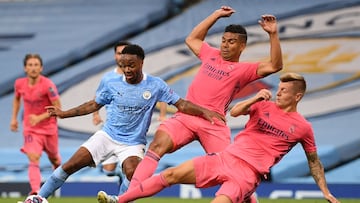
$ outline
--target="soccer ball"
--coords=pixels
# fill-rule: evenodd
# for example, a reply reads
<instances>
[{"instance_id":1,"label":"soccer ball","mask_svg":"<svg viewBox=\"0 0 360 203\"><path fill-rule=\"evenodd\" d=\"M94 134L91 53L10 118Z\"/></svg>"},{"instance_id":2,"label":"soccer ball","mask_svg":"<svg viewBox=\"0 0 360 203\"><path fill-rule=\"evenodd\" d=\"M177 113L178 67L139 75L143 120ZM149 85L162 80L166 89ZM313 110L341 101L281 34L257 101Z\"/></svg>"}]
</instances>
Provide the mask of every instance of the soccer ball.
<instances>
[{"instance_id":1,"label":"soccer ball","mask_svg":"<svg viewBox=\"0 0 360 203\"><path fill-rule=\"evenodd\" d=\"M47 199L42 197L38 195L31 195L27 197L23 203L48 203Z\"/></svg>"}]
</instances>

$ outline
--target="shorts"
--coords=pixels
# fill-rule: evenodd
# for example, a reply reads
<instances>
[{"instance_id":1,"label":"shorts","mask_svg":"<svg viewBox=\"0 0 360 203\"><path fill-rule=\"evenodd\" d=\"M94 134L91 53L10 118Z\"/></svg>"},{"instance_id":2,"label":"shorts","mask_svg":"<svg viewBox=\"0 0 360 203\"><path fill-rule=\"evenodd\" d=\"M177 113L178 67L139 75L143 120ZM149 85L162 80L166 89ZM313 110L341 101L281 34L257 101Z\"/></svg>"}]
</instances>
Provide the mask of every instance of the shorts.
<instances>
[{"instance_id":1,"label":"shorts","mask_svg":"<svg viewBox=\"0 0 360 203\"><path fill-rule=\"evenodd\" d=\"M40 155L42 154L42 151L45 151L49 158L52 159L60 159L59 149L58 140L58 135L56 134L49 135L43 134L36 134L32 132L24 132L23 136L24 138L24 142L22 148L20 149L24 154L32 153Z\"/></svg>"},{"instance_id":2,"label":"shorts","mask_svg":"<svg viewBox=\"0 0 360 203\"><path fill-rule=\"evenodd\" d=\"M132 145L128 145L119 143L111 139L109 135L105 131L99 130L84 143L81 146L86 148L90 153L96 166L101 163L102 163L106 160L110 159L112 156L117 158L111 160L118 162L121 166L125 159L131 156L136 156L142 159L144 157L145 149L145 144Z\"/></svg>"},{"instance_id":3,"label":"shorts","mask_svg":"<svg viewBox=\"0 0 360 203\"><path fill-rule=\"evenodd\" d=\"M177 112L170 118L162 122L157 130L161 130L167 133L171 138L174 145L172 151L172 152L177 150L195 140L198 140L204 148L205 152L209 153L218 152L222 151L225 147L229 145L231 141L231 135L230 128L226 124L219 120L214 119L215 124L212 124L207 120L201 117L193 116L189 115L179 112Z\"/></svg>"},{"instance_id":4,"label":"shorts","mask_svg":"<svg viewBox=\"0 0 360 203\"><path fill-rule=\"evenodd\" d=\"M114 164L118 163L118 158L114 155L110 157L101 163L104 165L109 164Z\"/></svg>"},{"instance_id":5,"label":"shorts","mask_svg":"<svg viewBox=\"0 0 360 203\"><path fill-rule=\"evenodd\" d=\"M194 159L194 166L196 178L196 188L204 188L211 187L217 185L221 185L219 189L216 193L216 196L221 195L225 195L231 199L233 203L241 203L253 193L254 193L261 180L260 175L251 168L248 163L225 152L226 153L217 153L209 154L205 156L198 157Z\"/></svg>"}]
</instances>

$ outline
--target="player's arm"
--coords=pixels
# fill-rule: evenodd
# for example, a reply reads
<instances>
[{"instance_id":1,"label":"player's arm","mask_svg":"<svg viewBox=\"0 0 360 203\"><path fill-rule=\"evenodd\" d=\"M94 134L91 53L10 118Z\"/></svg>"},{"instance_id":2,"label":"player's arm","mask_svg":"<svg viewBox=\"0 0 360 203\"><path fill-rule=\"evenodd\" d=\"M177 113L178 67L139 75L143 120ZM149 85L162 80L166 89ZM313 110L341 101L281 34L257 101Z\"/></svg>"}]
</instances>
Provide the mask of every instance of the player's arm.
<instances>
[{"instance_id":1,"label":"player's arm","mask_svg":"<svg viewBox=\"0 0 360 203\"><path fill-rule=\"evenodd\" d=\"M306 152L306 156L308 161L309 168L312 176L318 186L322 192L324 196L325 199L332 203L337 203L339 202L330 192L327 186L327 185L325 177L324 170L323 166L317 154L317 152Z\"/></svg>"},{"instance_id":2,"label":"player's arm","mask_svg":"<svg viewBox=\"0 0 360 203\"><path fill-rule=\"evenodd\" d=\"M96 103L95 100L91 100L89 101L84 103L78 106L65 111L63 111L59 108L55 106L50 106L46 107L47 111L50 116L57 116L60 118L64 118L80 116L89 114L90 113L94 113L92 112L97 111L104 105Z\"/></svg>"},{"instance_id":3,"label":"player's arm","mask_svg":"<svg viewBox=\"0 0 360 203\"><path fill-rule=\"evenodd\" d=\"M255 96L251 97L250 98L239 102L234 105L230 111L230 115L234 117L236 117L240 115L247 115L249 112L250 106L259 101L266 100L270 100L272 96L271 91L270 91L266 89L263 89L259 91Z\"/></svg>"},{"instance_id":4,"label":"player's arm","mask_svg":"<svg viewBox=\"0 0 360 203\"><path fill-rule=\"evenodd\" d=\"M270 61L261 63L259 65L257 72L258 75L264 77L268 75L279 71L282 70L283 64L282 57L282 53L278 33L276 17L272 15L263 15L261 21L260 19L259 23L263 29L265 31L269 34L270 42Z\"/></svg>"},{"instance_id":5,"label":"player's arm","mask_svg":"<svg viewBox=\"0 0 360 203\"><path fill-rule=\"evenodd\" d=\"M199 116L204 118L211 122L213 125L214 121L213 118L216 118L220 120L221 121L226 122L226 120L224 116L218 113L207 109L197 105L191 102L180 98L174 105L176 106L179 111L190 115Z\"/></svg>"},{"instance_id":6,"label":"player's arm","mask_svg":"<svg viewBox=\"0 0 360 203\"><path fill-rule=\"evenodd\" d=\"M167 120L166 119L167 109L167 104L164 102L159 102L159 110L160 108L159 112L159 116L158 120L161 121Z\"/></svg>"},{"instance_id":7,"label":"player's arm","mask_svg":"<svg viewBox=\"0 0 360 203\"><path fill-rule=\"evenodd\" d=\"M14 94L14 98L12 104L12 114L10 124L10 130L14 132L18 131L18 122L17 118L21 103L20 97L15 95Z\"/></svg>"},{"instance_id":8,"label":"player's arm","mask_svg":"<svg viewBox=\"0 0 360 203\"><path fill-rule=\"evenodd\" d=\"M196 26L193 29L186 39L185 42L192 52L197 56L199 55L202 44L206 36L208 31L220 17L228 17L232 15L235 11L231 7L223 6L221 8L215 11Z\"/></svg>"},{"instance_id":9,"label":"player's arm","mask_svg":"<svg viewBox=\"0 0 360 203\"><path fill-rule=\"evenodd\" d=\"M95 111L94 111L92 115L92 120L94 125L97 125L103 122L103 121L100 115L99 110ZM95 100L95 97L94 98Z\"/></svg>"},{"instance_id":10,"label":"player's arm","mask_svg":"<svg viewBox=\"0 0 360 203\"><path fill-rule=\"evenodd\" d=\"M40 122L44 120L49 118L50 116L47 111L44 111L44 113L36 115L34 114L29 115L29 121L32 126L35 126L36 125ZM52 105L60 109L61 108L61 104L60 99L57 99L52 101Z\"/></svg>"}]
</instances>

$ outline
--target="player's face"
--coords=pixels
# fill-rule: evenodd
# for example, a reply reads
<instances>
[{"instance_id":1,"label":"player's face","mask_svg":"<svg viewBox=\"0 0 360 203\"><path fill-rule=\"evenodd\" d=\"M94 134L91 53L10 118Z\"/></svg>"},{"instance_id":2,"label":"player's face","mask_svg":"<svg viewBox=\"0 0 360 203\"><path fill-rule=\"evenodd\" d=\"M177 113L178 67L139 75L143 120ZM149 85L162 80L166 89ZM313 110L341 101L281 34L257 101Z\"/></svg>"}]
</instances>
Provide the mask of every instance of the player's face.
<instances>
[{"instance_id":1,"label":"player's face","mask_svg":"<svg viewBox=\"0 0 360 203\"><path fill-rule=\"evenodd\" d=\"M25 72L29 78L33 79L37 79L41 73L43 69L42 65L41 64L39 59L35 58L29 58L26 62L24 69Z\"/></svg>"},{"instance_id":2,"label":"player's face","mask_svg":"<svg viewBox=\"0 0 360 203\"><path fill-rule=\"evenodd\" d=\"M229 61L235 62L239 61L239 58L242 51L245 47L245 45L242 41L237 33L225 32L222 37L222 39L220 47L221 55L224 60Z\"/></svg>"},{"instance_id":3,"label":"player's face","mask_svg":"<svg viewBox=\"0 0 360 203\"><path fill-rule=\"evenodd\" d=\"M131 84L136 84L141 82L143 76L142 71L143 60L138 57L137 55L127 54L121 54L119 62L119 67L122 71L123 72L127 82Z\"/></svg>"},{"instance_id":4,"label":"player's face","mask_svg":"<svg viewBox=\"0 0 360 203\"><path fill-rule=\"evenodd\" d=\"M117 64L119 67L119 62L122 50L123 50L125 46L117 46L115 52L114 57ZM121 69L119 68L117 69L121 71Z\"/></svg>"},{"instance_id":5,"label":"player's face","mask_svg":"<svg viewBox=\"0 0 360 203\"><path fill-rule=\"evenodd\" d=\"M297 93L295 92L294 85L292 82L280 82L278 88L276 95L276 99L275 101L277 105L278 106L282 109L289 109L292 107L296 107L297 102Z\"/></svg>"}]
</instances>

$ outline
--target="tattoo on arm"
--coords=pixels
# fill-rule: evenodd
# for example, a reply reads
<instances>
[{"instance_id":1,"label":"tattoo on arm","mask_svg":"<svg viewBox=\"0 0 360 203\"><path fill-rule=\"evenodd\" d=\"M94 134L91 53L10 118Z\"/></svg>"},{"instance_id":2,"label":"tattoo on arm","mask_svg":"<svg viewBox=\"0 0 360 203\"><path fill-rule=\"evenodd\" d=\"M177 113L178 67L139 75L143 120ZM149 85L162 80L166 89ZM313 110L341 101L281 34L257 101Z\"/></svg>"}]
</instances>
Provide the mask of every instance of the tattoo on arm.
<instances>
[{"instance_id":1,"label":"tattoo on arm","mask_svg":"<svg viewBox=\"0 0 360 203\"><path fill-rule=\"evenodd\" d=\"M308 164L309 164L311 174L313 177L316 183L318 183L324 179L324 169L317 154L318 153L312 152L314 153L307 153Z\"/></svg>"}]
</instances>

